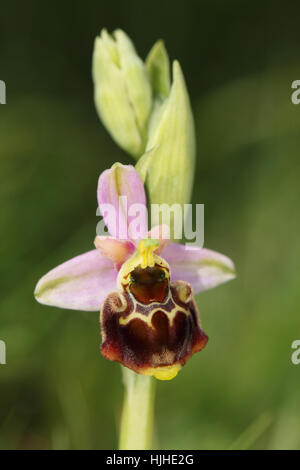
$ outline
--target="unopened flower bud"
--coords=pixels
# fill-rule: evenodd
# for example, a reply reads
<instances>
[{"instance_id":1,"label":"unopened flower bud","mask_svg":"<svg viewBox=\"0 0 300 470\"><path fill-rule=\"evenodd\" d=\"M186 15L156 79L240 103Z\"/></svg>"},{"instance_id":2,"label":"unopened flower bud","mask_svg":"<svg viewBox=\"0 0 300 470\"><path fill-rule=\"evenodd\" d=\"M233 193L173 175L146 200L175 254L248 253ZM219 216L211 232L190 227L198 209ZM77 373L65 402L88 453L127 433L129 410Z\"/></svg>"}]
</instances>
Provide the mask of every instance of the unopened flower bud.
<instances>
[{"instance_id":1,"label":"unopened flower bud","mask_svg":"<svg viewBox=\"0 0 300 470\"><path fill-rule=\"evenodd\" d=\"M100 117L107 130L118 144L122 148L136 158L140 157L144 153L147 137L147 126L152 104L152 90L145 65L136 52L133 44L127 35L121 30L115 31L112 37L106 30L102 30L101 35L96 38L93 57L93 72L95 104Z\"/></svg>"},{"instance_id":2,"label":"unopened flower bud","mask_svg":"<svg viewBox=\"0 0 300 470\"><path fill-rule=\"evenodd\" d=\"M151 203L173 205L174 203L185 204L189 202L192 188L195 156L195 145L194 122L188 94L183 74L179 64L176 60L173 64L173 82L168 98L164 97L163 93L157 94L156 103L149 123L149 135L145 154L139 160L136 167L142 179L146 181L150 197ZM156 83L158 89L167 91L166 82L166 59L162 59L162 50L158 61L158 54L151 54L147 64L148 68L156 70ZM156 67L151 62L155 60Z\"/></svg>"}]
</instances>

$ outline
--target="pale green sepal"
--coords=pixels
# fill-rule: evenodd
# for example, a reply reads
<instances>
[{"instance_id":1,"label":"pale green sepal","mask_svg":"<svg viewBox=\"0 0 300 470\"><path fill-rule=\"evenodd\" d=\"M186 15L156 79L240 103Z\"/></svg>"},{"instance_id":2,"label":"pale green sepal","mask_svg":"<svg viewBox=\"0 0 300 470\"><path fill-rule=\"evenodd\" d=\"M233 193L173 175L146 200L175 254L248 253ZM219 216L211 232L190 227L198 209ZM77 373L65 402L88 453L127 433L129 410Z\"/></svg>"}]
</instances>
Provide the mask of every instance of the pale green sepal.
<instances>
[{"instance_id":1,"label":"pale green sepal","mask_svg":"<svg viewBox=\"0 0 300 470\"><path fill-rule=\"evenodd\" d=\"M136 169L143 183L145 184L146 179L148 170L151 160L152 155L154 155L157 148L158 147L153 147L155 148L151 149L144 154L138 161L135 166Z\"/></svg>"},{"instance_id":2,"label":"pale green sepal","mask_svg":"<svg viewBox=\"0 0 300 470\"><path fill-rule=\"evenodd\" d=\"M146 175L146 182L150 197L151 203L161 204L165 203L171 205L175 203L184 204L190 201L193 179L195 159L195 141L194 124L192 112L184 78L179 64L176 60L173 65L173 82L170 94L159 117L156 118L156 121L151 130L151 135L148 141L146 151L148 152L139 160L137 168L142 178Z\"/></svg>"},{"instance_id":3,"label":"pale green sepal","mask_svg":"<svg viewBox=\"0 0 300 470\"><path fill-rule=\"evenodd\" d=\"M154 45L150 51L146 59L146 65L150 79L153 92L153 105L148 127L148 140L151 140L153 132L155 131L158 122L159 122L164 111L171 87L170 74L170 63L168 55L162 40L158 40Z\"/></svg>"},{"instance_id":4,"label":"pale green sepal","mask_svg":"<svg viewBox=\"0 0 300 470\"><path fill-rule=\"evenodd\" d=\"M154 95L160 95L165 98L169 96L171 86L170 77L170 63L168 55L166 49L162 40L158 40L154 45L150 51L146 59L146 65L150 79L151 84Z\"/></svg>"},{"instance_id":5,"label":"pale green sepal","mask_svg":"<svg viewBox=\"0 0 300 470\"><path fill-rule=\"evenodd\" d=\"M108 33L106 29L101 30L101 37L103 41L104 46L106 47L111 57L111 58L117 67L120 68L120 58L116 43L109 33Z\"/></svg>"},{"instance_id":6,"label":"pale green sepal","mask_svg":"<svg viewBox=\"0 0 300 470\"><path fill-rule=\"evenodd\" d=\"M136 121L142 136L146 140L146 127L152 106L152 91L147 71L144 63L137 54L132 42L123 30L116 30L114 34L117 44L120 60L120 64L125 81L129 100L133 108L136 117Z\"/></svg>"}]
</instances>

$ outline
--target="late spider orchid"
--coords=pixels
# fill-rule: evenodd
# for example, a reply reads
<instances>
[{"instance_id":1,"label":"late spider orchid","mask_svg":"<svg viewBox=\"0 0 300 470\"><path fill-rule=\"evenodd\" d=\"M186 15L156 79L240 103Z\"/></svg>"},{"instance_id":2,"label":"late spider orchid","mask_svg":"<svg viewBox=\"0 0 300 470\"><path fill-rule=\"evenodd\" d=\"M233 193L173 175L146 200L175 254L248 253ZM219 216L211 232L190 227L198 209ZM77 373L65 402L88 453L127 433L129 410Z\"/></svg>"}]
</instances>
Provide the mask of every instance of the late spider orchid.
<instances>
[{"instance_id":1,"label":"late spider orchid","mask_svg":"<svg viewBox=\"0 0 300 470\"><path fill-rule=\"evenodd\" d=\"M140 374L152 375L159 379L172 379L190 357L205 346L207 338L200 326L194 295L207 289L212 288L235 277L234 265L230 259L220 253L199 247L189 247L171 242L168 238L168 226L157 226L148 231L145 190L139 175L133 166L118 164L100 174L98 186L98 204L110 236L97 236L95 240L96 249L78 256L53 269L38 282L35 291L36 298L40 303L65 308L89 311L101 311L101 325L103 340L101 350L104 357L118 362ZM130 208L137 204L142 208L137 224ZM125 197L127 204L122 204Z\"/></svg>"}]
</instances>

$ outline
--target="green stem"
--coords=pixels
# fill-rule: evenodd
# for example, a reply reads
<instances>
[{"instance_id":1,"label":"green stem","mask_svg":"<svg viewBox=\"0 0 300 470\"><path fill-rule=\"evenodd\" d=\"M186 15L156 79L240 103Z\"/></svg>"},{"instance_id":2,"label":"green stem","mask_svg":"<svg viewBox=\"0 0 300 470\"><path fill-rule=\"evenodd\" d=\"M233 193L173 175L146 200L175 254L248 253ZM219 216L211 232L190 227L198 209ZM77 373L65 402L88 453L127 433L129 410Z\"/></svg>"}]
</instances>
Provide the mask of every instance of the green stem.
<instances>
[{"instance_id":1,"label":"green stem","mask_svg":"<svg viewBox=\"0 0 300 470\"><path fill-rule=\"evenodd\" d=\"M137 374L126 368L122 367L123 373L123 379L125 390L125 394L122 414L120 436L120 450L146 450L151 448L152 441L153 427L154 390L154 379L149 376L141 375Z\"/></svg>"}]
</instances>

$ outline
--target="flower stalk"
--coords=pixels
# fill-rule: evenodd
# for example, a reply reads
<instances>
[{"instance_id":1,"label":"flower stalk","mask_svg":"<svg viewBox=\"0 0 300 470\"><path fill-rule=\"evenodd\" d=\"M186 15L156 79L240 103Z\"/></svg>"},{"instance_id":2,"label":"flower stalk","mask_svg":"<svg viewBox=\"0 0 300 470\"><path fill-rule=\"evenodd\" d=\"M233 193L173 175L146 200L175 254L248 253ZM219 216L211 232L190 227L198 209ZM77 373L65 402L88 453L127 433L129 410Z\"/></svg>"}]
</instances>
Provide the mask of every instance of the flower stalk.
<instances>
[{"instance_id":1,"label":"flower stalk","mask_svg":"<svg viewBox=\"0 0 300 470\"><path fill-rule=\"evenodd\" d=\"M125 394L121 420L120 437L120 442L119 446L120 450L146 450L151 449L153 432L154 398L155 391L154 380L151 376L140 375L122 366L123 379L125 390Z\"/></svg>"}]
</instances>

